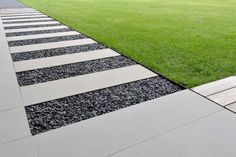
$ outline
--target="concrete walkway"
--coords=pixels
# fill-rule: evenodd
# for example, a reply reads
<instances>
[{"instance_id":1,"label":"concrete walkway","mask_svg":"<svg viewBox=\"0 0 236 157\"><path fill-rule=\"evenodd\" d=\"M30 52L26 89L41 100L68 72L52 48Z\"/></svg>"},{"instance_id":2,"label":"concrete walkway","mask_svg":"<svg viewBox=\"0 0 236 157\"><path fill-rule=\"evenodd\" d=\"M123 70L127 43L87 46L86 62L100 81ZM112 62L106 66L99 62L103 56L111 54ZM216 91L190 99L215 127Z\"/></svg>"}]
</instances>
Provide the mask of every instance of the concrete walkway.
<instances>
[{"instance_id":1,"label":"concrete walkway","mask_svg":"<svg viewBox=\"0 0 236 157\"><path fill-rule=\"evenodd\" d=\"M203 85L193 88L193 90L204 96L213 101L225 107L234 112L236 112L236 76L232 76L224 79L213 82Z\"/></svg>"},{"instance_id":2,"label":"concrete walkway","mask_svg":"<svg viewBox=\"0 0 236 157\"><path fill-rule=\"evenodd\" d=\"M0 0L0 9L9 8L23 8L26 6L20 3L15 0Z\"/></svg>"},{"instance_id":3,"label":"concrete walkway","mask_svg":"<svg viewBox=\"0 0 236 157\"><path fill-rule=\"evenodd\" d=\"M184 89L176 84L142 66L97 42L65 26L45 15L30 8L0 9L1 18L0 23L0 90L0 156L9 157L21 156L26 157L103 157L111 156L118 157L129 157L133 156L142 157L150 156L173 157L177 156L206 157L236 157L236 151L234 147L236 143L236 118L235 114L198 94L188 89Z\"/></svg>"}]
</instances>

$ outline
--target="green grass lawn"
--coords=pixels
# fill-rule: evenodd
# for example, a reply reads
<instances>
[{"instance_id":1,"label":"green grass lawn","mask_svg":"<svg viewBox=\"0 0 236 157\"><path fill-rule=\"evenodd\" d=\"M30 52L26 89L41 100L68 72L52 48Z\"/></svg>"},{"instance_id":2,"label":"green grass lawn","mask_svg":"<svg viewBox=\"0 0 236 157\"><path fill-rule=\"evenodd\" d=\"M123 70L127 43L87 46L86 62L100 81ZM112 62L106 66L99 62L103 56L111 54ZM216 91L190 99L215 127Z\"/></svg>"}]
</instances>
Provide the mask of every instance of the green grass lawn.
<instances>
[{"instance_id":1,"label":"green grass lawn","mask_svg":"<svg viewBox=\"0 0 236 157\"><path fill-rule=\"evenodd\" d=\"M71 27L133 59L153 70L187 87L192 87L236 74L236 0L19 0L53 17Z\"/></svg>"}]
</instances>

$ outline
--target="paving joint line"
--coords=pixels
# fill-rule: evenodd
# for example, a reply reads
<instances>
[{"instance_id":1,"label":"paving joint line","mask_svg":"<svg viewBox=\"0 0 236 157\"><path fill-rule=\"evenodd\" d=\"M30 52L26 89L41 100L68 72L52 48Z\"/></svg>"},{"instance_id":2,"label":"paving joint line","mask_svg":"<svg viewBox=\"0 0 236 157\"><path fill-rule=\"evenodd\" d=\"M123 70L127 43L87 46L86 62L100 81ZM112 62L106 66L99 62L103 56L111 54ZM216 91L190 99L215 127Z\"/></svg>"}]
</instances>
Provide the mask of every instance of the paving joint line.
<instances>
[{"instance_id":1,"label":"paving joint line","mask_svg":"<svg viewBox=\"0 0 236 157\"><path fill-rule=\"evenodd\" d=\"M180 129L189 125L195 122L199 121L215 114L223 110L222 108L222 110L218 110L214 112L210 113L206 115L191 121L182 125L178 127L176 127L172 129L170 129L170 130L159 134L146 139L147 140L144 140L133 145L131 145L125 148L115 152L107 155L103 157L110 157L114 155L129 149L137 146L142 144L153 140L161 136L166 135L170 133Z\"/></svg>"},{"instance_id":2,"label":"paving joint line","mask_svg":"<svg viewBox=\"0 0 236 157\"><path fill-rule=\"evenodd\" d=\"M31 136L32 136L30 129L29 123L27 117L26 112L24 106L24 101L23 97L22 92L18 83L17 76L16 77L16 72L14 71L16 71L13 60L12 61L12 56L11 59L11 63L13 67L16 81L17 81L17 86L18 84L17 88L18 88L21 99L21 102L23 106L19 106L19 108L22 107L24 108L24 113L26 114L24 114L28 125L27 126L28 129ZM6 44L7 42L8 48L7 47L8 50L8 54L9 52L11 57L11 52L10 47L9 47L7 38L5 33L4 33ZM1 21L2 24L2 18L0 15ZM3 29L4 31L4 26Z\"/></svg>"},{"instance_id":3,"label":"paving joint line","mask_svg":"<svg viewBox=\"0 0 236 157\"><path fill-rule=\"evenodd\" d=\"M236 103L236 101L234 101L230 103L224 106L229 106L235 103Z\"/></svg>"},{"instance_id":4,"label":"paving joint line","mask_svg":"<svg viewBox=\"0 0 236 157\"><path fill-rule=\"evenodd\" d=\"M207 97L220 93L231 89L236 88L236 86L235 86L228 88L214 93L207 95L205 96Z\"/></svg>"},{"instance_id":5,"label":"paving joint line","mask_svg":"<svg viewBox=\"0 0 236 157\"><path fill-rule=\"evenodd\" d=\"M0 146L13 142L21 140L26 138L30 137L34 138L33 137L32 135L27 135L22 137L21 137L13 139L14 140L10 140L6 142L0 143Z\"/></svg>"}]
</instances>

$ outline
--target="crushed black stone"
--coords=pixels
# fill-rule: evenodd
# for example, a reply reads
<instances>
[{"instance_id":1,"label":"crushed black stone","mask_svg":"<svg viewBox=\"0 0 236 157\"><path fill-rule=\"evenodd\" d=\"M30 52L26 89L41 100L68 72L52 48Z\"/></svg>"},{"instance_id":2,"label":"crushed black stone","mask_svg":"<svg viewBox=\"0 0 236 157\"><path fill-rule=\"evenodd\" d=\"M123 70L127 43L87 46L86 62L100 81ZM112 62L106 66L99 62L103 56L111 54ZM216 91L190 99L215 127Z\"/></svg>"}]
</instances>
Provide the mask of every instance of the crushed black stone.
<instances>
[{"instance_id":1,"label":"crushed black stone","mask_svg":"<svg viewBox=\"0 0 236 157\"><path fill-rule=\"evenodd\" d=\"M137 81L116 86L106 88L68 97L62 98L25 107L27 117L32 135L34 135L54 129L59 128L63 126L71 124L94 117L101 115L127 107L133 105L146 101L154 99L169 94L182 90L182 87L174 84L161 76L154 77Z\"/></svg>"},{"instance_id":2,"label":"crushed black stone","mask_svg":"<svg viewBox=\"0 0 236 157\"><path fill-rule=\"evenodd\" d=\"M72 77L80 75L83 75L96 72L119 68L127 66L136 64L136 63L125 57L121 56L116 56L114 57L110 57L106 58L87 61L81 62L62 65L44 68L26 71L16 73L18 82L20 86L24 86L36 84L60 79Z\"/></svg>"},{"instance_id":3,"label":"crushed black stone","mask_svg":"<svg viewBox=\"0 0 236 157\"><path fill-rule=\"evenodd\" d=\"M49 20L40 20L26 21L15 21L5 22L1 22L4 24L8 24L21 23L30 23L43 22L56 21L52 19L47 19Z\"/></svg>"},{"instance_id":4,"label":"crushed black stone","mask_svg":"<svg viewBox=\"0 0 236 157\"><path fill-rule=\"evenodd\" d=\"M9 41L8 43L10 47L18 46L29 45L35 44L46 43L56 42L63 41L72 40L83 39L87 38L87 37L81 34L77 34L79 35L75 35L61 36L55 37L43 38L33 39L25 40Z\"/></svg>"},{"instance_id":5,"label":"crushed black stone","mask_svg":"<svg viewBox=\"0 0 236 157\"><path fill-rule=\"evenodd\" d=\"M40 16L35 16L37 17L32 16L26 17L12 18L5 18L2 20L15 20L28 19L32 19L45 18L50 18L47 16L44 15Z\"/></svg>"},{"instance_id":6,"label":"crushed black stone","mask_svg":"<svg viewBox=\"0 0 236 157\"><path fill-rule=\"evenodd\" d=\"M3 28L6 30L15 29L30 28L46 27L55 26L62 26L62 24L58 23L54 24L48 24L36 25L32 25L18 26L9 26Z\"/></svg>"},{"instance_id":7,"label":"crushed black stone","mask_svg":"<svg viewBox=\"0 0 236 157\"><path fill-rule=\"evenodd\" d=\"M13 61L15 62L19 61L35 59L49 57L57 56L61 55L77 53L85 52L90 51L103 49L107 48L103 45L98 43L94 43L92 44L88 44L76 46L64 47L60 48L48 49L44 50L30 51L26 52L16 53L11 54L12 58Z\"/></svg>"},{"instance_id":8,"label":"crushed black stone","mask_svg":"<svg viewBox=\"0 0 236 157\"><path fill-rule=\"evenodd\" d=\"M29 35L42 34L52 33L63 32L68 32L73 30L69 28L60 28L62 29L57 29L45 30L31 31L20 32L6 33L6 37L19 36Z\"/></svg>"}]
</instances>

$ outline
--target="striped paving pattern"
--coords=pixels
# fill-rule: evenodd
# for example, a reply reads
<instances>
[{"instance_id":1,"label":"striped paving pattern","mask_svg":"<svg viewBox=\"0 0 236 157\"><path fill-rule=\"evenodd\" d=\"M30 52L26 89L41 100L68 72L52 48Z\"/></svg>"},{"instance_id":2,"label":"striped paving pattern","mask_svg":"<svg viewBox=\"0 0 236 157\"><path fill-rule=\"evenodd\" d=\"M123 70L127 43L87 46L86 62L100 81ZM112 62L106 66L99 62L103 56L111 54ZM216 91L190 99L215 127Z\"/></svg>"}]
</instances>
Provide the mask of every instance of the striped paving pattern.
<instances>
[{"instance_id":1,"label":"striped paving pattern","mask_svg":"<svg viewBox=\"0 0 236 157\"><path fill-rule=\"evenodd\" d=\"M32 9L22 10L18 12L17 9L0 11L3 26L10 50L18 82L21 92L30 128L31 134L35 135L59 128L114 111L130 106L134 105L182 90L182 87L153 72L99 43L63 25L51 18L39 12Z\"/></svg>"},{"instance_id":2,"label":"striped paving pattern","mask_svg":"<svg viewBox=\"0 0 236 157\"><path fill-rule=\"evenodd\" d=\"M72 40L62 40L67 36L81 34L55 21L27 23L9 27L1 22L17 21L17 17L22 21L37 18L44 15L30 8L21 9L10 9L0 10L0 25L0 89L0 127L0 156L7 157L123 157L189 156L220 157L224 156L235 157L235 145L236 117L233 113L188 89L183 90L176 84L97 42L88 38ZM213 93L221 98L228 97L234 90L233 77L217 86L217 91L211 89L211 85L207 87L208 91L204 89L205 94ZM227 106L232 110L236 108L236 103ZM54 38L52 42L47 38ZM21 45L17 44L26 41ZM231 98L226 101L231 102Z\"/></svg>"}]
</instances>

